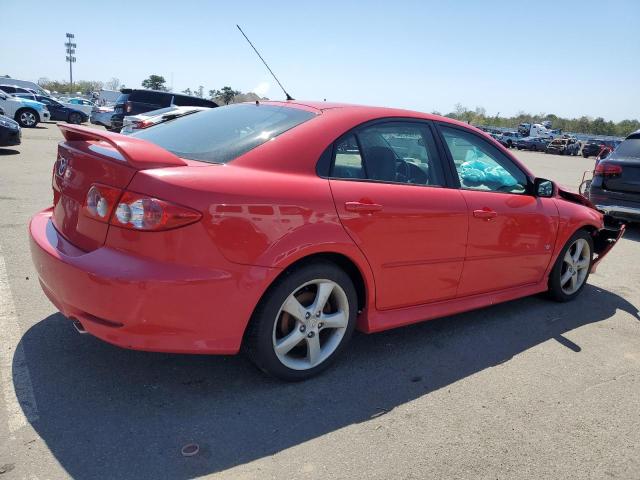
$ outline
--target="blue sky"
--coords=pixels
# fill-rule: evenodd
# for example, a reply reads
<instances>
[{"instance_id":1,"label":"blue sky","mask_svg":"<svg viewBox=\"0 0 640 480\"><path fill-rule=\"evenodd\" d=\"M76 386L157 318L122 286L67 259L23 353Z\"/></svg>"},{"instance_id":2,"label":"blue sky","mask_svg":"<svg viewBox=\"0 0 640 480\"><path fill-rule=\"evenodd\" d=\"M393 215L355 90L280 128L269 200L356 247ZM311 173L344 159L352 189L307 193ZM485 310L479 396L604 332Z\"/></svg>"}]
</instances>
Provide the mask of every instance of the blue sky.
<instances>
[{"instance_id":1,"label":"blue sky","mask_svg":"<svg viewBox=\"0 0 640 480\"><path fill-rule=\"evenodd\" d=\"M137 1L66 1L53 8L50 1L2 0L4 42L0 54L0 73L31 81L43 77L68 80L68 65L64 61L65 32L75 33L78 46L73 78L104 81L117 76L127 87L137 87L151 73L163 75L176 91L203 85L206 91L228 85L243 91L255 90L275 100L284 97L234 25L239 22L294 98L390 106L445 113L453 110L457 102L471 108L482 105L489 114L513 115L519 111L554 113L564 116L599 116L616 121L640 117L640 0L596 2L584 1L384 1L253 2Z\"/></svg>"}]
</instances>

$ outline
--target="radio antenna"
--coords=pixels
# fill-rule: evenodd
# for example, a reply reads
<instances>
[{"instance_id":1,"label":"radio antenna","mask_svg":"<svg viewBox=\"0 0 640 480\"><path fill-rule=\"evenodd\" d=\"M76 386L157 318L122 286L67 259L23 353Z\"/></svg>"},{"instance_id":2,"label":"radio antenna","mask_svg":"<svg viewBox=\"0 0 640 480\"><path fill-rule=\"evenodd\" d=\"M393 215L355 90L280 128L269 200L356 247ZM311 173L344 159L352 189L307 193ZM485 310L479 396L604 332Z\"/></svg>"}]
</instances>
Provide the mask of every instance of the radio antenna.
<instances>
[{"instance_id":1,"label":"radio antenna","mask_svg":"<svg viewBox=\"0 0 640 480\"><path fill-rule=\"evenodd\" d=\"M294 98L289 95L281 83L270 68L266 62L252 43L244 32L239 25L235 25L253 49L265 66L276 81L285 94L286 96L286 100L294 100Z\"/></svg>"}]
</instances>

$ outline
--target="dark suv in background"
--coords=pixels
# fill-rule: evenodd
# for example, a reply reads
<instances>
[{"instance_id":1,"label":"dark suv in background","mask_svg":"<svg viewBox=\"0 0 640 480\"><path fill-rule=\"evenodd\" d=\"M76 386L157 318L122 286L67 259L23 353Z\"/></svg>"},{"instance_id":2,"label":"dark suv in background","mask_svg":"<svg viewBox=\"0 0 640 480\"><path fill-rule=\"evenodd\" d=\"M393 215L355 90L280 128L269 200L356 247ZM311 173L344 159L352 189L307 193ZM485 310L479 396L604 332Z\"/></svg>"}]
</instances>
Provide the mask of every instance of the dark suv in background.
<instances>
[{"instance_id":1,"label":"dark suv in background","mask_svg":"<svg viewBox=\"0 0 640 480\"><path fill-rule=\"evenodd\" d=\"M588 158L590 156L597 156L601 149L606 146L611 147L613 150L619 143L618 141L610 140L592 139L588 139L583 145L581 154L584 158Z\"/></svg>"},{"instance_id":2,"label":"dark suv in background","mask_svg":"<svg viewBox=\"0 0 640 480\"><path fill-rule=\"evenodd\" d=\"M162 91L139 89L122 89L121 94L116 101L114 113L111 119L111 126L110 130L118 131L122 128L124 116L135 115L159 109L168 107L172 105L181 106L196 106L213 108L219 106L215 102L198 97Z\"/></svg>"},{"instance_id":3,"label":"dark suv in background","mask_svg":"<svg viewBox=\"0 0 640 480\"><path fill-rule=\"evenodd\" d=\"M605 159L599 161L596 165L589 192L589 199L600 210L619 220L626 221L640 222L640 129L630 135Z\"/></svg>"}]
</instances>

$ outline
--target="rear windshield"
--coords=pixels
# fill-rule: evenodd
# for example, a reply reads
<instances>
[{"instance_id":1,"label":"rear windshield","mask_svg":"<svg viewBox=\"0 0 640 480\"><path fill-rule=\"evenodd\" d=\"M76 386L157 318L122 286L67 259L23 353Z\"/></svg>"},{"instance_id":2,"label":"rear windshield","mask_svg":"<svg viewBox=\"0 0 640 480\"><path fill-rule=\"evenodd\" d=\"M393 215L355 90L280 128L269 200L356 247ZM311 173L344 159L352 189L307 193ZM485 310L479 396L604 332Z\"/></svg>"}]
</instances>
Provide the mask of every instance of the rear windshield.
<instances>
[{"instance_id":1,"label":"rear windshield","mask_svg":"<svg viewBox=\"0 0 640 480\"><path fill-rule=\"evenodd\" d=\"M124 93L120 94L116 101L116 104L123 104L127 102L129 95L128 93Z\"/></svg>"},{"instance_id":2,"label":"rear windshield","mask_svg":"<svg viewBox=\"0 0 640 480\"><path fill-rule=\"evenodd\" d=\"M635 136L635 135L619 144L614 153L615 158L627 158L640 159L640 136Z\"/></svg>"},{"instance_id":3,"label":"rear windshield","mask_svg":"<svg viewBox=\"0 0 640 480\"><path fill-rule=\"evenodd\" d=\"M213 163L227 163L288 130L314 117L315 113L295 108L271 105L237 104L207 110L158 125L131 135L152 142L182 158Z\"/></svg>"}]
</instances>

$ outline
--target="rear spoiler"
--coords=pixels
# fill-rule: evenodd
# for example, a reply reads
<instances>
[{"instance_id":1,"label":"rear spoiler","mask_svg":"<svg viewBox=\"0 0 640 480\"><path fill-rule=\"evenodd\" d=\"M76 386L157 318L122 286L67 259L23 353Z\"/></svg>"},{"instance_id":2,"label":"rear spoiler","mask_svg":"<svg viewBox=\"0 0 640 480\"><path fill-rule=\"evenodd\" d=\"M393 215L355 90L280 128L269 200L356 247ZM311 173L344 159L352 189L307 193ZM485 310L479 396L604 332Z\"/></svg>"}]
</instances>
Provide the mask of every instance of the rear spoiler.
<instances>
[{"instance_id":1,"label":"rear spoiler","mask_svg":"<svg viewBox=\"0 0 640 480\"><path fill-rule=\"evenodd\" d=\"M67 141L102 141L108 143L116 149L130 166L139 170L165 167L186 166L186 162L172 153L152 143L139 139L116 133L108 132L91 128L67 124L58 124L59 127Z\"/></svg>"}]
</instances>

